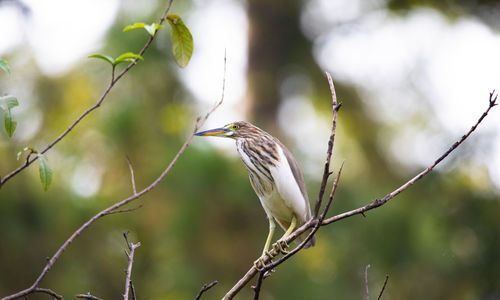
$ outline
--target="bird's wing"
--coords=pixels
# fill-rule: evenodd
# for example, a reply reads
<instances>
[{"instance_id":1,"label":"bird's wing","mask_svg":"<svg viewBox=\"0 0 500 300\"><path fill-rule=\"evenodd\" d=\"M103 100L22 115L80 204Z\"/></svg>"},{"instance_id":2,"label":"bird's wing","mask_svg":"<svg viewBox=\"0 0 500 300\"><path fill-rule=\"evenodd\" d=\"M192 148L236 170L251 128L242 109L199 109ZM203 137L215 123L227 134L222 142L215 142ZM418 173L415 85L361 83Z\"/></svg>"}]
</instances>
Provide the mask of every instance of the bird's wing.
<instances>
[{"instance_id":1,"label":"bird's wing","mask_svg":"<svg viewBox=\"0 0 500 300\"><path fill-rule=\"evenodd\" d=\"M302 223L310 219L311 214L310 210L310 206L304 181L301 171L296 161L286 147L282 143L277 140L277 143L281 146L278 147L279 157L279 163L274 167L270 169L272 175L279 193L282 198L285 202L287 206L291 207L296 215L300 223Z\"/></svg>"}]
</instances>

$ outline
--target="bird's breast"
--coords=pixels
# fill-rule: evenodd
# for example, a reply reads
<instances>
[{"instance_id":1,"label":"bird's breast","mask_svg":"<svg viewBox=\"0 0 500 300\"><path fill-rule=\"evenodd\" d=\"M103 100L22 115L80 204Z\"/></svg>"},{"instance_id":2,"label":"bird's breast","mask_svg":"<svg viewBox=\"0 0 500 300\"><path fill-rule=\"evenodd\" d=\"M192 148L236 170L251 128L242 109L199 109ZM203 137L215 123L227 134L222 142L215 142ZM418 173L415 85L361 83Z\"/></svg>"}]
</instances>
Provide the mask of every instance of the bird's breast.
<instances>
[{"instance_id":1,"label":"bird's breast","mask_svg":"<svg viewBox=\"0 0 500 300\"><path fill-rule=\"evenodd\" d=\"M254 146L253 147L243 140L236 140L237 149L249 175L250 181L256 193L260 197L270 196L274 189L274 181L271 174L269 167L273 165L260 157L266 154L258 153L259 149Z\"/></svg>"}]
</instances>

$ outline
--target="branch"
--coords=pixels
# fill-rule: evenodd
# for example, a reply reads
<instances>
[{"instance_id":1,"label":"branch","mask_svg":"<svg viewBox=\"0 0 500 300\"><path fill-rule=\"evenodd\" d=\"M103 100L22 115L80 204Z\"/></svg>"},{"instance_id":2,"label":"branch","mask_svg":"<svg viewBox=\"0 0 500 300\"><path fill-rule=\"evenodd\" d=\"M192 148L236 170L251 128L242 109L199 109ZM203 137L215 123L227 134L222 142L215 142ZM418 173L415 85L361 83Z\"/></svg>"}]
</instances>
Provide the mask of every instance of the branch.
<instances>
[{"instance_id":1,"label":"branch","mask_svg":"<svg viewBox=\"0 0 500 300\"><path fill-rule=\"evenodd\" d=\"M126 157L128 165L130 170L131 176L131 182L133 190L134 195L138 194L137 193L136 188L134 175L134 171L130 160L128 156Z\"/></svg>"},{"instance_id":2,"label":"branch","mask_svg":"<svg viewBox=\"0 0 500 300\"><path fill-rule=\"evenodd\" d=\"M464 136L456 142L441 156L430 166L397 189L390 193L380 200L377 199L373 202L365 206L325 219L326 214L333 200L334 195L342 169L341 167L335 181L327 204L319 219L317 219L328 177L332 174L329 171L330 156L332 152L336 126L336 113L342 104L336 104L336 97L331 78L327 72L332 94L332 105L334 113L331 136L328 144L327 157L326 161L319 193L315 207L315 213L312 219L307 222L290 234L285 241L289 244L305 231L312 229L306 239L298 246L287 254L276 261L267 265L261 272L265 272L273 268L282 263L302 249L305 244L314 234L320 227L352 216L358 214L362 214L367 211L378 207L384 204L391 199L425 176L431 171L443 160L469 137L488 114L493 107L497 105L497 95L494 90L490 94L488 107L478 120ZM242 278L228 291L223 300L231 299L256 275L257 270L252 266ZM271 259L265 256L264 263L268 263Z\"/></svg>"},{"instance_id":3,"label":"branch","mask_svg":"<svg viewBox=\"0 0 500 300\"><path fill-rule=\"evenodd\" d=\"M48 151L61 140L84 118L94 110L98 108L103 102L110 91L117 82L134 66L135 66L136 62L131 62L116 77L114 75L115 70L114 65L112 71L112 77L110 82L105 90L96 103L83 112L75 121L54 140L42 150L40 152L42 155ZM0 187L4 184L10 179L33 163L34 161L38 159L38 156L35 156L31 159L27 159L25 163L10 173L1 178L0 183ZM154 39L156 35L148 37L149 38L139 53L141 57L149 47ZM167 7L164 12L164 13L160 19L159 24L160 26L164 22L172 4L173 0L169 0Z\"/></svg>"},{"instance_id":4,"label":"branch","mask_svg":"<svg viewBox=\"0 0 500 300\"><path fill-rule=\"evenodd\" d=\"M94 300L102 300L102 299L97 297L90 294L90 292L86 293L88 294L79 294L75 295L76 298L80 298Z\"/></svg>"},{"instance_id":5,"label":"branch","mask_svg":"<svg viewBox=\"0 0 500 300\"><path fill-rule=\"evenodd\" d=\"M260 292L264 277L265 273L266 272L261 271L258 278L257 283L254 289L255 291L254 300L258 300Z\"/></svg>"},{"instance_id":6,"label":"branch","mask_svg":"<svg viewBox=\"0 0 500 300\"><path fill-rule=\"evenodd\" d=\"M333 150L335 135L337 119L338 111L342 105L341 103L337 104L337 99L333 81L330 74L327 72L325 72L328 80L332 98L332 103L333 117L331 134L328 142L327 155L324 167L323 175L319 193L316 202L313 217L315 219L317 218L321 205L322 200L328 179L330 174L329 168Z\"/></svg>"},{"instance_id":7,"label":"branch","mask_svg":"<svg viewBox=\"0 0 500 300\"><path fill-rule=\"evenodd\" d=\"M365 274L364 272L365 279L365 286L366 296L366 300L369 300L369 295L368 276L368 270L371 266L369 263L365 268ZM384 291L388 281L389 275L387 274L385 278L385 280L381 290L378 296L377 300L380 300L382 295Z\"/></svg>"},{"instance_id":8,"label":"branch","mask_svg":"<svg viewBox=\"0 0 500 300\"><path fill-rule=\"evenodd\" d=\"M370 268L370 264L368 264L365 268L365 274L364 272L365 280L365 286L366 296L366 300L369 300L369 294L368 277L368 269Z\"/></svg>"},{"instance_id":9,"label":"branch","mask_svg":"<svg viewBox=\"0 0 500 300\"><path fill-rule=\"evenodd\" d=\"M378 300L380 300L385 289L389 278L389 275L386 275L386 277L384 283L377 299Z\"/></svg>"},{"instance_id":10,"label":"branch","mask_svg":"<svg viewBox=\"0 0 500 300\"><path fill-rule=\"evenodd\" d=\"M57 260L72 242L85 230L96 221L102 217L110 214L119 212L117 209L139 198L156 187L170 171L187 148L198 129L202 126L214 110L218 108L222 103L224 99L226 68L226 57L224 57L224 70L222 90L222 94L220 100L206 113L204 117L198 117L191 134L179 150L165 170L147 187L135 194L112 205L96 214L76 230L63 244L49 260L41 273L31 286L14 294L5 297L0 300L7 300L19 298L27 295L33 292L38 286L41 281L47 274Z\"/></svg>"},{"instance_id":11,"label":"branch","mask_svg":"<svg viewBox=\"0 0 500 300\"><path fill-rule=\"evenodd\" d=\"M139 206L127 209L115 210L110 211L105 214L106 215L121 213L131 212L139 209L142 208L143 205L142 204L140 205Z\"/></svg>"},{"instance_id":12,"label":"branch","mask_svg":"<svg viewBox=\"0 0 500 300\"><path fill-rule=\"evenodd\" d=\"M53 291L49 289L43 288L34 288L31 293L44 293L49 295L56 299L61 300L63 299L63 296L60 295Z\"/></svg>"},{"instance_id":13,"label":"branch","mask_svg":"<svg viewBox=\"0 0 500 300\"><path fill-rule=\"evenodd\" d=\"M493 107L497 105L497 95L494 90L490 93L489 100L489 106L474 125L470 129L470 130L457 141L442 155L437 159L428 167L411 179L395 190L388 194L382 199L377 199L373 202L360 208L343 213L329 218L323 221L321 225L326 225L357 214L362 214L367 211L383 205L391 199L408 188L416 182L421 179L430 172L442 161L459 146L475 131L478 126L488 114Z\"/></svg>"},{"instance_id":14,"label":"branch","mask_svg":"<svg viewBox=\"0 0 500 300\"><path fill-rule=\"evenodd\" d=\"M217 284L218 283L217 279L209 284L204 284L202 288L200 290L195 298L195 300L199 300L203 293L205 292Z\"/></svg>"},{"instance_id":15,"label":"branch","mask_svg":"<svg viewBox=\"0 0 500 300\"><path fill-rule=\"evenodd\" d=\"M129 243L128 238L128 231L127 231L123 233L129 252L125 251L126 254L128 259L128 266L126 270L125 290L123 296L123 300L128 300L129 294L129 290L132 284L131 279L132 265L133 265L135 249L139 247L141 245L140 242L136 243L137 244L131 243ZM135 299L135 295L133 298Z\"/></svg>"},{"instance_id":16,"label":"branch","mask_svg":"<svg viewBox=\"0 0 500 300\"><path fill-rule=\"evenodd\" d=\"M135 289L133 284L130 280L130 288L132 296L132 300L136 300L137 299L136 296Z\"/></svg>"}]
</instances>

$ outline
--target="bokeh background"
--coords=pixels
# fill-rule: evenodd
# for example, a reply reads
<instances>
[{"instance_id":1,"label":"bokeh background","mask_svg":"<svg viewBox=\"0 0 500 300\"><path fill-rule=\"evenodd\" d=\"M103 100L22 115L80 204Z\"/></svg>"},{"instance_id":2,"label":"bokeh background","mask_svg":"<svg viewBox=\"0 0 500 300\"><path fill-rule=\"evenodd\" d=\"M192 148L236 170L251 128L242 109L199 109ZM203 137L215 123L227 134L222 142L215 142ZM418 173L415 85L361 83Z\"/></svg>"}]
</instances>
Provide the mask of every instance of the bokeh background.
<instances>
[{"instance_id":1,"label":"bokeh background","mask_svg":"<svg viewBox=\"0 0 500 300\"><path fill-rule=\"evenodd\" d=\"M311 200L316 199L331 122L331 101L324 70L332 73L342 107L339 119L333 166L335 171L345 159L343 177L331 213L339 213L363 205L392 191L430 163L469 128L487 106L488 92L500 86L500 5L499 1L311 0L194 0L174 2L171 12L181 15L193 34L195 48L191 63L184 69L177 68L171 54L169 28L163 28L141 62L116 85L103 104L47 154L55 174L49 191L43 192L35 164L5 184L0 191L0 297L30 286L42 269L46 261L74 230L98 211L132 194L126 156L133 162L138 189L147 186L161 173L192 129L195 119L220 98L224 51L228 53L225 101L209 120L204 130L245 118L283 140L302 166ZM263 285L262 299L364 299L364 270L368 263L371 297L376 298L387 273L390 277L384 299L500 299L500 117L496 108L467 142L430 175L381 208L319 230L317 247L303 252L279 268ZM231 140L196 138L163 182L135 203L144 207L131 213L107 216L90 227L65 252L41 284L69 298L86 291L109 300L122 297L126 261L122 231L131 230L130 239L143 245L137 249L132 277L139 299L193 299L204 282L220 281L204 298L219 299L243 274L260 253L269 227ZM128 23L157 21L168 1L0 0L0 58L8 60L13 74L0 73L0 93L17 95L20 105L12 111L19 126L12 138L0 131L0 176L17 168L16 153L26 146L42 149L99 98L111 76L108 64L86 57L94 52L115 56L128 51L138 52L148 37L144 31L121 32ZM246 286L237 299L252 298L252 290ZM48 299L46 295L35 295L28 299Z\"/></svg>"}]
</instances>

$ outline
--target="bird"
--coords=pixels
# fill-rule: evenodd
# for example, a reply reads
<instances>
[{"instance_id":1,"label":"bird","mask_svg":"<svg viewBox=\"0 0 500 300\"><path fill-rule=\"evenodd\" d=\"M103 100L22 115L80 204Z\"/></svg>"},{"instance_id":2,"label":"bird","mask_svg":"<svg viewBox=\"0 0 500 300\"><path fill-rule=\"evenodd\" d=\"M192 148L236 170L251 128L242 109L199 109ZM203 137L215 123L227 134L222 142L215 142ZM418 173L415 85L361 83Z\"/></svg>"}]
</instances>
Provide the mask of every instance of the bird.
<instances>
[{"instance_id":1,"label":"bird","mask_svg":"<svg viewBox=\"0 0 500 300\"><path fill-rule=\"evenodd\" d=\"M246 121L238 121L226 125L222 127L195 133L196 136L213 136L230 138L235 140L238 153L248 172L250 183L258 197L269 222L269 232L261 256L254 263L255 268L259 270L259 263L263 268L266 255L271 259L280 252L286 254L288 245L285 240L294 230L311 219L311 209L303 176L298 164L292 154L279 140L263 130ZM273 251L269 251L275 228L275 220L286 233L273 245ZM307 231L296 238L295 242L298 244L307 238L309 232ZM305 244L304 248L309 248L315 246L315 240L314 236Z\"/></svg>"}]
</instances>

